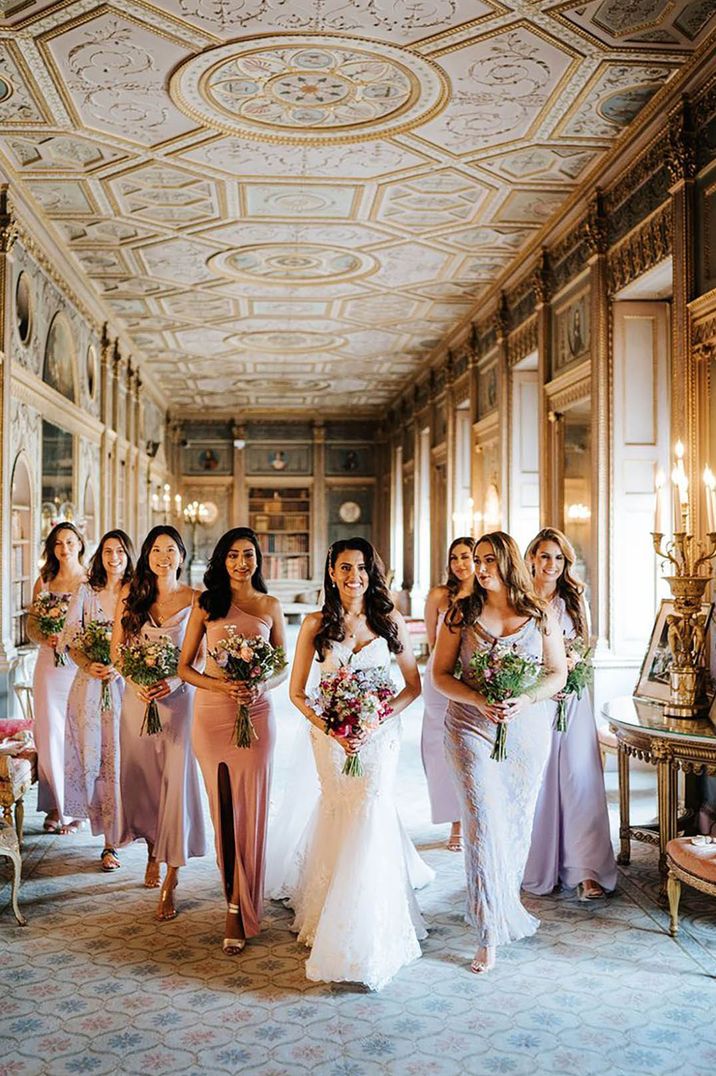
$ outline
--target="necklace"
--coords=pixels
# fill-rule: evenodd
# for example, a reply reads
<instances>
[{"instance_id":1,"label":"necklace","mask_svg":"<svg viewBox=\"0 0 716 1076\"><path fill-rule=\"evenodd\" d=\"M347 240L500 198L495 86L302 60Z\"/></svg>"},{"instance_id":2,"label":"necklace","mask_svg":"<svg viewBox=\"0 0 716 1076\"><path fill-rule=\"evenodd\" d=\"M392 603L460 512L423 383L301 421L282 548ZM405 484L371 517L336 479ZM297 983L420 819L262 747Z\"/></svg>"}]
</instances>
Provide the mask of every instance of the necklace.
<instances>
[{"instance_id":1,"label":"necklace","mask_svg":"<svg viewBox=\"0 0 716 1076\"><path fill-rule=\"evenodd\" d=\"M358 614L344 614L344 623L347 633L347 639L356 640L356 628L355 624L351 632L350 630L350 626L348 622L348 615L354 617L359 621L365 621L365 613L360 613Z\"/></svg>"}]
</instances>

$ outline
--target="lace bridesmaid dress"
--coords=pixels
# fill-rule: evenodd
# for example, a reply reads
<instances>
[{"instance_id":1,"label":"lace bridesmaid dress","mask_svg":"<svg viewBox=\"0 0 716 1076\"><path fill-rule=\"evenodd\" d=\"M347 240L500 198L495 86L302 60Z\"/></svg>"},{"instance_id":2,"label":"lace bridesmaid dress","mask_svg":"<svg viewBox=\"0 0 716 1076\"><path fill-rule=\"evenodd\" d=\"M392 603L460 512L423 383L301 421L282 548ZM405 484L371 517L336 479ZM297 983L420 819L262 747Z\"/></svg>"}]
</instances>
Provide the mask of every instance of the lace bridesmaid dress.
<instances>
[{"instance_id":1,"label":"lace bridesmaid dress","mask_svg":"<svg viewBox=\"0 0 716 1076\"><path fill-rule=\"evenodd\" d=\"M508 725L507 758L500 762L490 758L496 736L496 725L478 712L475 707L450 700L445 723L445 747L461 806L467 880L466 921L477 930L477 946L498 946L534 934L540 922L526 911L520 900L520 888L528 852L536 802L550 746L550 716L544 702L526 708ZM531 618L518 632L497 639L481 626L461 628L460 657L463 669L462 679L470 686L470 658L476 649L516 648L520 653L542 660L542 636L537 622Z\"/></svg>"},{"instance_id":2,"label":"lace bridesmaid dress","mask_svg":"<svg viewBox=\"0 0 716 1076\"><path fill-rule=\"evenodd\" d=\"M191 747L191 730L194 689L175 676L168 681L172 693L157 702L163 732L153 735L140 735L146 708L130 681L126 684L120 722L121 786L125 825L122 843L142 838L153 845L156 860L174 867L184 866L188 858L205 856L207 848L197 765ZM177 647L181 648L191 609L188 605L158 626L150 619L144 624L141 634L149 640L168 635Z\"/></svg>"},{"instance_id":3,"label":"lace bridesmaid dress","mask_svg":"<svg viewBox=\"0 0 716 1076\"><path fill-rule=\"evenodd\" d=\"M413 884L427 884L435 875L419 858L400 822L394 798L400 743L400 719L394 717L373 734L360 754L364 777L342 775L346 754L335 741L313 726L310 733L321 792L313 814L288 864L281 891L295 911L294 930L311 951L306 964L307 979L314 981L345 981L361 983L378 991L403 967L421 956L420 940L428 935L413 892ZM341 642L333 642L320 669L323 674L343 666L389 670L390 655L386 641L378 636L355 654Z\"/></svg>"},{"instance_id":4,"label":"lace bridesmaid dress","mask_svg":"<svg viewBox=\"0 0 716 1076\"><path fill-rule=\"evenodd\" d=\"M602 766L595 723L589 693L584 691L581 700L572 695L567 704L567 729L562 733L552 730L550 754L537 804L532 832L532 840L522 888L539 895L550 893L558 883L571 889L587 879L594 879L608 892L616 887L617 871L611 840ZM562 598L557 596L553 604L566 638L575 638L576 631ZM548 704L552 726L556 715L556 702Z\"/></svg>"},{"instance_id":5,"label":"lace bridesmaid dress","mask_svg":"<svg viewBox=\"0 0 716 1076\"><path fill-rule=\"evenodd\" d=\"M267 820L276 729L272 703L268 694L262 695L250 709L251 718L258 736L249 749L238 749L233 741L238 704L223 694L198 688L195 698L193 744L206 786L214 829L217 860L227 901L238 890L238 904L246 938L259 934L263 903ZM227 627L233 625L240 634L270 639L270 627L267 622L232 605L226 619L206 622L207 643L210 650L225 636ZM208 656L206 674L221 677L221 671Z\"/></svg>"},{"instance_id":6,"label":"lace bridesmaid dress","mask_svg":"<svg viewBox=\"0 0 716 1076\"><path fill-rule=\"evenodd\" d=\"M431 817L433 824L438 824L457 821L460 817L460 809L445 753L444 738L444 724L448 701L446 697L437 691L432 682L432 670L433 654L431 653L425 668L423 683L424 712L421 737L421 754L428 787L431 809ZM444 620L445 612L441 612L438 617L437 628L438 633Z\"/></svg>"},{"instance_id":7,"label":"lace bridesmaid dress","mask_svg":"<svg viewBox=\"0 0 716 1076\"><path fill-rule=\"evenodd\" d=\"M54 648L43 642L39 646L33 677L34 736L38 757L38 790L37 809L41 812L58 811L61 823L70 821L64 810L65 738L66 713L69 694L77 669L69 655L65 654L66 665L55 666ZM74 594L58 592L61 597L71 600ZM56 593L43 586L42 593Z\"/></svg>"},{"instance_id":8,"label":"lace bridesmaid dress","mask_svg":"<svg viewBox=\"0 0 716 1076\"><path fill-rule=\"evenodd\" d=\"M94 836L104 835L111 844L119 843L122 835L122 825L119 773L119 718L124 690L124 680L118 677L109 684L111 704L107 710L102 708L102 682L78 668L68 696L65 742L64 808L73 819L89 819ZM87 584L82 584L70 606L62 641L70 643L72 630L95 620L106 623L111 633L112 622L108 621L97 592Z\"/></svg>"}]
</instances>

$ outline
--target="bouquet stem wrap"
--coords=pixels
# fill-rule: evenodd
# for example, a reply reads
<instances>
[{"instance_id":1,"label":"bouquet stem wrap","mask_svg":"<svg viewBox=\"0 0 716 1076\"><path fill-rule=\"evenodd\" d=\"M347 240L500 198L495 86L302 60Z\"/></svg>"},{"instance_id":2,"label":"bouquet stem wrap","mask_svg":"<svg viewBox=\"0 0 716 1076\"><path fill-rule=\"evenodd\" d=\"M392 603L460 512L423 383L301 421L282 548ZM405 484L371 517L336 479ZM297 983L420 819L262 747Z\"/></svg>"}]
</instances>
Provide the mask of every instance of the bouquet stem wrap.
<instances>
[{"instance_id":1,"label":"bouquet stem wrap","mask_svg":"<svg viewBox=\"0 0 716 1076\"><path fill-rule=\"evenodd\" d=\"M245 636L239 633L234 625L228 625L226 636L209 649L209 655L220 669L227 680L257 686L282 670L287 663L283 648L272 646L270 642L260 636ZM242 702L238 706L233 739L235 746L243 749L250 748L253 741L259 738L251 719L249 706Z\"/></svg>"}]
</instances>

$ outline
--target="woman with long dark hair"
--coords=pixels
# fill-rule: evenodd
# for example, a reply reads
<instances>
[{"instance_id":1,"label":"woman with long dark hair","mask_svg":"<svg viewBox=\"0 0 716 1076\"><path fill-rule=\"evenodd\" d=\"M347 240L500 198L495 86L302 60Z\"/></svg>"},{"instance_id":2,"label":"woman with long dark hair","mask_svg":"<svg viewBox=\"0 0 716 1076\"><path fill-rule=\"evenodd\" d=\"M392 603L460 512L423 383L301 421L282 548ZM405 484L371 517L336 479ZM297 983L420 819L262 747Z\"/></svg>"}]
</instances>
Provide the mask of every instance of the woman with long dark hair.
<instances>
[{"instance_id":1,"label":"woman with long dark hair","mask_svg":"<svg viewBox=\"0 0 716 1076\"><path fill-rule=\"evenodd\" d=\"M616 886L617 872L611 840L602 766L595 723L589 694L586 690L580 700L575 694L566 698L566 731L552 731L551 750L536 807L530 852L525 869L523 888L537 895L550 893L559 883L567 888L577 888L583 900L599 899ZM574 574L575 552L565 534L556 528L543 528L530 543L525 558L532 575L536 592L554 611L566 640L580 639L587 646L589 641L588 612L584 597L584 586ZM553 718L557 707L551 706Z\"/></svg>"},{"instance_id":2,"label":"woman with long dark hair","mask_svg":"<svg viewBox=\"0 0 716 1076\"><path fill-rule=\"evenodd\" d=\"M298 639L290 684L290 699L311 725L310 735L321 788L319 800L305 831L284 866L284 879L277 889L293 907L299 940L312 947L305 969L310 980L362 982L372 989L381 989L401 967L422 955L418 940L427 934L411 888L411 868L422 867L423 884L432 877L413 849L401 826L393 797L400 742L400 714L420 693L420 679L404 622L390 599L380 559L370 543L358 537L335 542L329 551L325 568L323 609L304 618ZM313 661L318 661L321 674L329 674L342 668L388 672L394 656L405 683L390 701L393 713L375 731L345 738L330 733L330 727L315 710L307 687ZM343 774L346 757L360 751L363 776Z\"/></svg>"},{"instance_id":3,"label":"woman with long dark hair","mask_svg":"<svg viewBox=\"0 0 716 1076\"><path fill-rule=\"evenodd\" d=\"M430 654L423 677L424 710L421 740L421 754L428 786L433 824L451 823L451 830L447 845L449 851L462 852L460 809L445 755L444 740L444 727L447 699L435 689L432 680L432 657L438 632L451 605L470 593L474 576L473 537L462 536L454 539L449 546L446 583L434 587L429 593L425 604L424 619Z\"/></svg>"},{"instance_id":4,"label":"woman with long dark hair","mask_svg":"<svg viewBox=\"0 0 716 1076\"><path fill-rule=\"evenodd\" d=\"M148 859L144 883L149 889L160 886L160 862L167 865L156 916L160 921L176 917L174 898L179 869L191 857L206 855L206 841L197 767L191 746L191 726L194 690L175 675L145 688L127 679L120 721L121 787L125 825L123 843L137 839L147 841ZM181 582L181 569L187 553L182 538L174 526L156 525L145 538L131 583L122 591L112 637L112 658L117 662L120 645L139 636L150 641L166 636L180 649L197 592ZM157 703L162 731L153 735L141 735L146 708L151 699Z\"/></svg>"},{"instance_id":5,"label":"woman with long dark hair","mask_svg":"<svg viewBox=\"0 0 716 1076\"><path fill-rule=\"evenodd\" d=\"M262 573L262 554L256 534L248 527L237 527L222 536L215 547L204 577L205 588L191 614L181 655L179 675L196 689L193 731L193 743L208 794L215 834L216 853L227 907L223 949L231 956L243 950L247 939L259 934L263 902L266 834L273 755L276 733L273 709L268 692L286 678L286 670L257 686L227 680L209 655L204 674L192 667L205 640L209 650L225 637L231 625L239 635L262 638L275 647L285 648L285 628L280 602L268 594ZM247 704L256 736L249 748L237 748L233 737L239 703Z\"/></svg>"},{"instance_id":6,"label":"woman with long dark hair","mask_svg":"<svg viewBox=\"0 0 716 1076\"><path fill-rule=\"evenodd\" d=\"M116 849L122 835L119 759L119 724L124 682L112 665L94 661L77 644L77 634L91 625L103 625L105 630L111 633L120 592L132 577L134 553L131 541L124 531L116 529L104 534L90 561L87 581L79 587L70 605L62 638L77 669L68 699L65 744L65 770L64 797L65 809L76 819L89 819L93 835L104 834L104 848L100 857L102 871L118 870L120 864Z\"/></svg>"},{"instance_id":7,"label":"woman with long dark hair","mask_svg":"<svg viewBox=\"0 0 716 1076\"><path fill-rule=\"evenodd\" d=\"M59 636L47 637L40 632L35 616L30 612L27 627L28 637L40 646L33 677L34 736L38 755L38 810L46 812L43 828L47 832L74 832L81 823L64 815L63 805L64 783L65 729L67 702L76 671L74 663L65 656L65 664L56 664L56 654L62 650ZM32 598L33 602L43 593L57 595L69 604L87 575L82 561L85 550L84 538L72 522L60 522L53 527L44 542L40 574L34 585Z\"/></svg>"},{"instance_id":8,"label":"woman with long dark hair","mask_svg":"<svg viewBox=\"0 0 716 1076\"><path fill-rule=\"evenodd\" d=\"M520 890L537 796L549 751L550 729L548 709L540 704L565 686L567 671L562 635L554 613L535 595L529 574L514 540L503 532L492 532L481 537L474 548L475 578L471 594L453 606L437 639L433 672L435 685L449 700L445 725L445 747L460 802L466 850L467 898L466 921L476 928L478 947L470 969L477 974L487 972L495 965L496 947L535 933L539 923L521 904ZM543 664L543 675L534 687L500 702L490 702L479 690L470 664L473 654L484 651L499 656L507 651ZM498 724L510 723L506 758L492 758ZM460 681L453 676L458 657L463 665Z\"/></svg>"}]
</instances>

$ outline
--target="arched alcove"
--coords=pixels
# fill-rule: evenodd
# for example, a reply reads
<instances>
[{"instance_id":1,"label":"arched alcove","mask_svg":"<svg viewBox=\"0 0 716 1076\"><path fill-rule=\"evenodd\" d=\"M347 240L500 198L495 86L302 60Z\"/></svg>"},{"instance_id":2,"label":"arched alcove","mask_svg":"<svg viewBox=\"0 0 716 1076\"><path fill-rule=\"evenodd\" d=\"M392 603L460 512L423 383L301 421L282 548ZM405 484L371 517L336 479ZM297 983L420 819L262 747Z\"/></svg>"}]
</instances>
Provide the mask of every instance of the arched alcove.
<instances>
[{"instance_id":1,"label":"arched alcove","mask_svg":"<svg viewBox=\"0 0 716 1076\"><path fill-rule=\"evenodd\" d=\"M97 525L96 500L94 486L91 478L87 478L85 485L83 498L82 517L83 533L88 547L88 551L95 548L98 542Z\"/></svg>"},{"instance_id":2,"label":"arched alcove","mask_svg":"<svg viewBox=\"0 0 716 1076\"><path fill-rule=\"evenodd\" d=\"M32 507L33 503L32 482L29 468L22 453L18 453L13 465L11 484L11 601L12 637L15 645L20 645L26 641L26 611L31 601L32 573Z\"/></svg>"}]
</instances>

